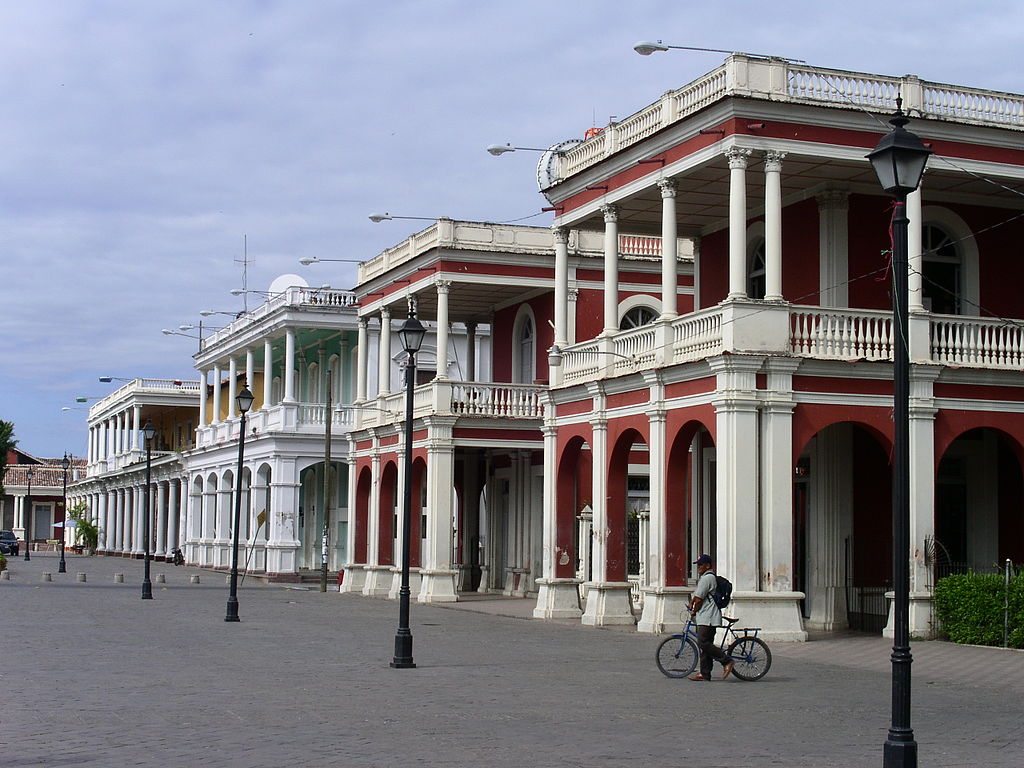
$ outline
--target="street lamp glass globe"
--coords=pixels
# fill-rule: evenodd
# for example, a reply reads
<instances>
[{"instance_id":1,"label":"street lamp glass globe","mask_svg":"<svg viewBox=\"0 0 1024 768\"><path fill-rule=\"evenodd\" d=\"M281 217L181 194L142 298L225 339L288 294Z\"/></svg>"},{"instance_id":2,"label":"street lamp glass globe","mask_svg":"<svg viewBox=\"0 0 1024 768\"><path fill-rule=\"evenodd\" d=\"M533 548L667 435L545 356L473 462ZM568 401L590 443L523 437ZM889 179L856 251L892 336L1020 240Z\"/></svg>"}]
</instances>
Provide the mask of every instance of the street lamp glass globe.
<instances>
[{"instance_id":1,"label":"street lamp glass globe","mask_svg":"<svg viewBox=\"0 0 1024 768\"><path fill-rule=\"evenodd\" d=\"M398 332L403 348L408 354L416 354L420 349L426 333L426 329L417 318L411 316L407 318Z\"/></svg>"},{"instance_id":2,"label":"street lamp glass globe","mask_svg":"<svg viewBox=\"0 0 1024 768\"><path fill-rule=\"evenodd\" d=\"M243 387L236 397L236 403L241 414L247 413L250 409L254 401L254 396L252 393L247 387Z\"/></svg>"},{"instance_id":3,"label":"street lamp glass globe","mask_svg":"<svg viewBox=\"0 0 1024 768\"><path fill-rule=\"evenodd\" d=\"M908 121L906 117L900 114L889 121L895 127L880 140L875 149L867 156L884 191L892 195L907 195L916 190L920 183L928 158L932 153L915 134L908 131L903 127Z\"/></svg>"},{"instance_id":4,"label":"street lamp glass globe","mask_svg":"<svg viewBox=\"0 0 1024 768\"><path fill-rule=\"evenodd\" d=\"M142 429L143 434L146 440L149 441L153 439L156 433L156 428L148 418Z\"/></svg>"}]
</instances>

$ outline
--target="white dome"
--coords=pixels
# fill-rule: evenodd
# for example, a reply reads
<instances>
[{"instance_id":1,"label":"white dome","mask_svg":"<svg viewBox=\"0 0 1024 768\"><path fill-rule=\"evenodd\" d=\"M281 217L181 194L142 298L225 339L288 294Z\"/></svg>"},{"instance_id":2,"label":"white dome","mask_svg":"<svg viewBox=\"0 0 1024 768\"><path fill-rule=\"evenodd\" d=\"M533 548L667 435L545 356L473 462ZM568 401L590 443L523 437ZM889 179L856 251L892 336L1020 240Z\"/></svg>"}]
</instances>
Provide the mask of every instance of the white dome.
<instances>
[{"instance_id":1,"label":"white dome","mask_svg":"<svg viewBox=\"0 0 1024 768\"><path fill-rule=\"evenodd\" d=\"M308 282L302 277L296 274L283 274L272 281L267 291L271 294L276 294L281 293L292 287L299 287L304 288L309 286Z\"/></svg>"}]
</instances>

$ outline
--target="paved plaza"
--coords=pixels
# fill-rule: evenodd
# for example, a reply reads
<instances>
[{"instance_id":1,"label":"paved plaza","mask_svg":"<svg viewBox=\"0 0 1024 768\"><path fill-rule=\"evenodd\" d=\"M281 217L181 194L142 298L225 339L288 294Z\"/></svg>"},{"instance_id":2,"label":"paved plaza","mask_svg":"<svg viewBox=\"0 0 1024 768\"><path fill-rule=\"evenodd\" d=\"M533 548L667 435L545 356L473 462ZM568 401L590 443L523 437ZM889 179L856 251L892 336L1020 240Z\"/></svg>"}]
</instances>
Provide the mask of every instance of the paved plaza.
<instances>
[{"instance_id":1,"label":"paved plaza","mask_svg":"<svg viewBox=\"0 0 1024 768\"><path fill-rule=\"evenodd\" d=\"M528 621L531 601L475 598L454 606L412 606L415 670L389 669L398 612L396 602L247 581L239 592L241 624L223 622L227 592L224 574L154 563L155 600L141 601L141 561L69 555L67 573L59 575L53 553L36 553L30 563L11 558L9 579L0 583L0 766L165 766L285 767L360 766L532 767L537 766L880 766L890 707L889 643L880 637L848 636L795 644L773 643L774 665L759 683L670 681L657 671L652 657L658 639L629 630L585 628L576 622ZM913 723L923 766L1021 766L1024 762L1024 652L915 642Z\"/></svg>"}]
</instances>

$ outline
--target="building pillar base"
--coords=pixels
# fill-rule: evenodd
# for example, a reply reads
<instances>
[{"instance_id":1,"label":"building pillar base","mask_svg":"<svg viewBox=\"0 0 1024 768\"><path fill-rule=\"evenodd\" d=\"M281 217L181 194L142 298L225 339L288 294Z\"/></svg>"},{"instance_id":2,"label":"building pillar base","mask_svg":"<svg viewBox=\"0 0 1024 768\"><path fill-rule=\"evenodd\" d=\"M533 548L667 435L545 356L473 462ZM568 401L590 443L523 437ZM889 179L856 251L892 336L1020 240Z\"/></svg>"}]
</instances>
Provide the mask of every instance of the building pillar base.
<instances>
[{"instance_id":1,"label":"building pillar base","mask_svg":"<svg viewBox=\"0 0 1024 768\"><path fill-rule=\"evenodd\" d=\"M660 634L683 631L688 616L685 612L694 586L669 586L667 587L651 587L643 589L644 599L642 613L637 626L639 632Z\"/></svg>"},{"instance_id":2,"label":"building pillar base","mask_svg":"<svg viewBox=\"0 0 1024 768\"><path fill-rule=\"evenodd\" d=\"M636 621L632 611L631 586L630 582L588 582L586 606L581 619L582 624L590 626L635 625Z\"/></svg>"},{"instance_id":3,"label":"building pillar base","mask_svg":"<svg viewBox=\"0 0 1024 768\"><path fill-rule=\"evenodd\" d=\"M363 596L374 597L386 597L391 587L392 579L392 566L388 565L381 566L377 565L366 565L364 568L364 582L362 592Z\"/></svg>"},{"instance_id":4,"label":"building pillar base","mask_svg":"<svg viewBox=\"0 0 1024 768\"><path fill-rule=\"evenodd\" d=\"M355 593L362 594L365 585L366 573L364 565L351 563L343 566L344 575L341 583L339 587L339 593Z\"/></svg>"},{"instance_id":5,"label":"building pillar base","mask_svg":"<svg viewBox=\"0 0 1024 768\"><path fill-rule=\"evenodd\" d=\"M290 542L268 543L266 547L266 571L268 575L272 574L276 575L291 574L298 576L297 555L300 542ZM230 568L230 558L226 564Z\"/></svg>"},{"instance_id":6,"label":"building pillar base","mask_svg":"<svg viewBox=\"0 0 1024 768\"><path fill-rule=\"evenodd\" d=\"M536 607L533 612L533 618L540 619L576 619L582 616L578 587L581 580L574 578L559 578L547 579L541 578L536 581L539 589Z\"/></svg>"},{"instance_id":7,"label":"building pillar base","mask_svg":"<svg viewBox=\"0 0 1024 768\"><path fill-rule=\"evenodd\" d=\"M740 618L736 628L751 627L760 627L759 636L767 641L794 642L802 642L808 640L798 602L804 598L804 592L734 592L729 606L721 611L727 616Z\"/></svg>"},{"instance_id":8,"label":"building pillar base","mask_svg":"<svg viewBox=\"0 0 1024 768\"><path fill-rule=\"evenodd\" d=\"M934 639L937 635L938 624L934 608L934 594L930 591L911 592L909 596L909 634L911 638L928 639ZM885 596L888 604L888 619L881 635L887 638L894 639L894 618L893 614L894 598L894 592L887 592Z\"/></svg>"},{"instance_id":9,"label":"building pillar base","mask_svg":"<svg viewBox=\"0 0 1024 768\"><path fill-rule=\"evenodd\" d=\"M417 599L419 603L458 602L455 581L457 571L445 569L434 570L420 569L421 583Z\"/></svg>"},{"instance_id":10,"label":"building pillar base","mask_svg":"<svg viewBox=\"0 0 1024 768\"><path fill-rule=\"evenodd\" d=\"M401 569L397 567L392 567L391 585L388 591L387 597L392 600L396 600L400 597L401 579ZM420 568L411 566L409 574L409 580L410 596L414 596L419 593L421 586L421 581Z\"/></svg>"}]
</instances>

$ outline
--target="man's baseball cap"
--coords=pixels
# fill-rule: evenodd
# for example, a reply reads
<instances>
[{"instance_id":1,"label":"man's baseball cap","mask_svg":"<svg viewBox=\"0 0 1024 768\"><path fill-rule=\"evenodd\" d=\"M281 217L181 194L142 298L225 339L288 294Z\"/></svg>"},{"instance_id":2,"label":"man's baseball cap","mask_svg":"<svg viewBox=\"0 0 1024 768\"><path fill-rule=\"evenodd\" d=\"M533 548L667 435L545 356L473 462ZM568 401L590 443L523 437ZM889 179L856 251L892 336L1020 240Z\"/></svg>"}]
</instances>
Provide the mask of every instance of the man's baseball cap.
<instances>
[{"instance_id":1,"label":"man's baseball cap","mask_svg":"<svg viewBox=\"0 0 1024 768\"><path fill-rule=\"evenodd\" d=\"M710 565L714 562L711 556L707 554L701 554L698 558L693 564L699 565L703 565L705 564Z\"/></svg>"}]
</instances>

